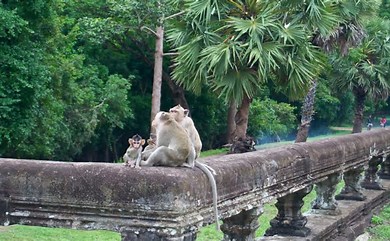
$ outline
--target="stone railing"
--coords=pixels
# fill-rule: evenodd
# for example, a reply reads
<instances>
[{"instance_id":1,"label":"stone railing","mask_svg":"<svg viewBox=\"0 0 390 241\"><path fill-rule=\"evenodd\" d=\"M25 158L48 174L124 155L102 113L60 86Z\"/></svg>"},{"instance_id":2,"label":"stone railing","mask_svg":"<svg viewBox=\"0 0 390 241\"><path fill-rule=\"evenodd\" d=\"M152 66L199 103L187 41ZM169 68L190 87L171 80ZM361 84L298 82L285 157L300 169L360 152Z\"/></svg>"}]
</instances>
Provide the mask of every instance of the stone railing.
<instances>
[{"instance_id":1,"label":"stone railing","mask_svg":"<svg viewBox=\"0 0 390 241\"><path fill-rule=\"evenodd\" d=\"M128 168L118 164L88 163L75 163L10 159L2 158L0 162L0 225L21 224L79 229L105 229L120 232L123 240L195 240L197 232L200 228L214 221L211 190L207 177L198 169L159 167ZM378 166L382 165L379 175L383 178L390 178L390 161L387 157L390 152L390 130L382 129L313 142L301 143L247 153L216 156L200 159L216 171L219 217L223 222L221 229L224 234L224 240L255 240L254 233L259 226L258 219L262 212L262 205L276 199L278 214L271 222L271 227L267 230L265 240L273 240L272 237L289 236L284 240L293 240L290 236L307 237L312 233L307 221L307 217L301 213L303 197L311 191L314 183L317 193L317 197L312 206L312 211L321 215L342 215L343 211L335 200L336 186L344 175L345 187L336 199L363 201L366 197L360 186L359 177L365 172L362 184L364 188L384 190L377 176ZM333 228L340 231L340 223ZM336 234L327 230L326 235ZM323 240L324 236L316 239ZM387 192L385 199L389 197Z\"/></svg>"}]
</instances>

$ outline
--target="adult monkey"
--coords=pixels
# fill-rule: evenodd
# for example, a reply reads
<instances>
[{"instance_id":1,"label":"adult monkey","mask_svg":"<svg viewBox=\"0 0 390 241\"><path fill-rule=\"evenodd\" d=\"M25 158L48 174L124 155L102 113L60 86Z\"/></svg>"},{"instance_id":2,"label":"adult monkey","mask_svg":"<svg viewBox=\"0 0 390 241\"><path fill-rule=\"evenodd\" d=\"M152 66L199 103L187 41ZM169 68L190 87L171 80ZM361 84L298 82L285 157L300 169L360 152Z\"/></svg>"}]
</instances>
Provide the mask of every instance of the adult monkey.
<instances>
[{"instance_id":1,"label":"adult monkey","mask_svg":"<svg viewBox=\"0 0 390 241\"><path fill-rule=\"evenodd\" d=\"M156 147L146 160L147 161L141 161L141 166L152 166L156 165L177 167L175 166L183 166L187 159L194 159L195 153L192 147L190 139L185 130L174 119L169 113L161 111L157 113L152 123L152 127L156 129Z\"/></svg>"},{"instance_id":2,"label":"adult monkey","mask_svg":"<svg viewBox=\"0 0 390 241\"><path fill-rule=\"evenodd\" d=\"M196 128L195 127L193 120L188 116L189 110L183 108L180 104L171 108L169 111L174 117L177 122L183 127L187 130L189 136L195 149L196 155L195 159L199 157L201 149L202 149L202 143L198 132ZM189 163L190 165L194 163Z\"/></svg>"},{"instance_id":3,"label":"adult monkey","mask_svg":"<svg viewBox=\"0 0 390 241\"><path fill-rule=\"evenodd\" d=\"M215 179L211 172L202 164L196 161L195 158L196 153L190 138L185 129L176 121L171 113L165 112L158 112L152 122L152 126L156 131L156 148L145 161L141 161L141 166L153 166L155 165L175 167L180 166L184 166L188 167L188 160L192 161L196 167L200 168L207 176L210 182L212 188L214 212L215 212L216 226L217 230L220 230L218 218L217 199L217 191Z\"/></svg>"},{"instance_id":4,"label":"adult monkey","mask_svg":"<svg viewBox=\"0 0 390 241\"><path fill-rule=\"evenodd\" d=\"M180 104L171 108L169 111L174 117L177 122L186 130L191 140L195 150L196 155L194 160L190 160L190 158L187 162L189 167L200 166L208 168L215 176L216 172L212 168L205 164L196 161L195 159L196 159L200 156L200 152L202 148L202 143L198 132L196 128L192 119L188 116L189 110L183 108Z\"/></svg>"}]
</instances>

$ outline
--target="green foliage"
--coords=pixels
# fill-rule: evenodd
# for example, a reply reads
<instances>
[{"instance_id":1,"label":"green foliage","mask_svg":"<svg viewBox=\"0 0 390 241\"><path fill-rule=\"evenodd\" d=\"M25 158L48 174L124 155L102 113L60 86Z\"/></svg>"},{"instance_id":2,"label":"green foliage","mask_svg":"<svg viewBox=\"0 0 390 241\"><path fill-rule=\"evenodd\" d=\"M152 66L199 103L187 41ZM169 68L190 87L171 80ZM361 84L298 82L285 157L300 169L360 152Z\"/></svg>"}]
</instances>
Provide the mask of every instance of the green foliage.
<instances>
[{"instance_id":1,"label":"green foliage","mask_svg":"<svg viewBox=\"0 0 390 241\"><path fill-rule=\"evenodd\" d=\"M91 142L91 138L96 135L100 127L105 125L112 129L123 127L123 119L132 116L127 101L127 92L130 88L129 80L117 75L110 75L103 65L87 64L87 56L76 48L78 32L77 28L72 28L73 21L64 16L59 16L62 12L62 5L60 1L9 1L0 5L0 11L6 14L1 17L6 20L0 22L1 38L4 44L0 46L1 63L0 68L0 133L0 156L7 156L23 158L70 160L76 155L80 153L85 145ZM66 34L60 30L66 30Z\"/></svg>"},{"instance_id":2,"label":"green foliage","mask_svg":"<svg viewBox=\"0 0 390 241\"><path fill-rule=\"evenodd\" d=\"M250 109L250 118L248 124L248 135L255 137L273 136L280 135L284 135L288 133L295 128L297 123L296 118L294 114L295 108L289 104L285 103L278 103L277 101L267 98L265 100L261 100L255 99L252 103Z\"/></svg>"},{"instance_id":3,"label":"green foliage","mask_svg":"<svg viewBox=\"0 0 390 241\"><path fill-rule=\"evenodd\" d=\"M218 241L223 240L223 233L221 232L217 232L215 228L215 224L214 224L203 227L202 230L201 228L197 236L196 241Z\"/></svg>"},{"instance_id":4,"label":"green foliage","mask_svg":"<svg viewBox=\"0 0 390 241\"><path fill-rule=\"evenodd\" d=\"M352 123L354 115L354 97L352 92L347 90L348 91L342 92L338 91L337 90L336 95L340 102L340 105L338 109L337 109L333 111L337 113L337 119L335 119L335 123L334 124L340 125L344 125L348 124L349 125ZM338 110L342 110L343 111L338 111Z\"/></svg>"},{"instance_id":5,"label":"green foliage","mask_svg":"<svg viewBox=\"0 0 390 241\"><path fill-rule=\"evenodd\" d=\"M204 90L201 96L196 96L188 94L187 97L188 102L191 103L190 109L190 113L202 141L202 150L205 150L218 148L225 144L226 144L224 136L226 133L227 125L226 121L227 117L227 108L225 104L221 101L216 98L214 94L210 91Z\"/></svg>"},{"instance_id":6,"label":"green foliage","mask_svg":"<svg viewBox=\"0 0 390 241\"><path fill-rule=\"evenodd\" d=\"M319 81L318 84L316 92L315 107L316 112L315 113L314 118L318 121L324 123L335 123L339 116L340 105L340 101L334 94L328 86L328 85L323 82L324 81Z\"/></svg>"},{"instance_id":7,"label":"green foliage","mask_svg":"<svg viewBox=\"0 0 390 241\"><path fill-rule=\"evenodd\" d=\"M380 17L386 19L390 20L390 1L388 0L383 0L380 2L382 2L381 4L378 12Z\"/></svg>"},{"instance_id":8,"label":"green foliage","mask_svg":"<svg viewBox=\"0 0 390 241\"><path fill-rule=\"evenodd\" d=\"M373 18L366 23L367 35L360 46L350 50L349 54L345 57L341 56L332 59L332 64L334 67L334 77L337 88L344 90L350 90L357 91L358 89L374 99L387 99L390 89L390 74L388 70L388 67L390 63L390 40L388 37L390 33L390 23L377 18Z\"/></svg>"},{"instance_id":9,"label":"green foliage","mask_svg":"<svg viewBox=\"0 0 390 241\"><path fill-rule=\"evenodd\" d=\"M276 84L270 92L276 89L288 92L298 98L312 77L317 75L322 68L323 56L310 42L310 37L319 34L330 39L337 34L326 31L341 21L340 16L356 14L372 1L315 1L310 3L303 1L245 1L247 12L243 11L243 5L235 1L181 1L91 0L79 1L41 0L23 1L12 0L0 2L0 113L0 156L41 159L99 161L115 160L125 152L128 137L136 133L149 136L149 113L152 87L154 36L142 26L154 29L161 19L186 8L187 12L165 21L166 29L170 31L169 38L180 54L175 65L175 71L182 72L184 78L177 78L189 89L203 92L201 97L186 93L192 116L202 138L204 150L222 146L226 129L227 106L214 96L238 100L245 94L256 96L263 90L265 82L272 80ZM329 89L326 83L318 87L316 120L335 122L351 118L350 112L353 100L349 92L338 93ZM268 101L264 107L255 106L254 115L262 118L250 118L249 131L251 135L274 133L282 133L295 127L295 119L282 117L277 112L277 105ZM354 53L354 57L368 56L379 45L376 39L385 39L383 29L387 23L378 22L369 24L375 44L367 42L368 50ZM168 86L163 82L161 110L166 110L174 105ZM366 112L386 110L385 102L372 100L372 104L367 105ZM388 55L388 43L383 42L381 60ZM373 71L367 60L362 71L368 75ZM164 65L167 75L172 62L165 56ZM278 103L286 101L286 97L271 95ZM384 68L375 68L383 77L388 71ZM165 43L166 52L171 52L169 44ZM263 118L263 112L273 114Z\"/></svg>"},{"instance_id":10,"label":"green foliage","mask_svg":"<svg viewBox=\"0 0 390 241\"><path fill-rule=\"evenodd\" d=\"M374 215L373 216L371 220L371 223L375 225L378 225L383 224L384 220L383 222L383 219L378 216Z\"/></svg>"},{"instance_id":11,"label":"green foliage","mask_svg":"<svg viewBox=\"0 0 390 241\"><path fill-rule=\"evenodd\" d=\"M378 215L374 215L371 220L371 222L374 226L369 228L368 230L371 235L373 241L374 240L379 240L381 241L388 240L388 237L390 237L390 206L386 205Z\"/></svg>"},{"instance_id":12,"label":"green foliage","mask_svg":"<svg viewBox=\"0 0 390 241\"><path fill-rule=\"evenodd\" d=\"M297 1L291 2L288 8L276 1L251 1L245 2L201 0L196 2L185 1L184 7L187 11L186 24L178 23L168 34L169 39L176 47L179 54L175 59L176 67L173 73L173 77L186 88L199 93L202 84L207 84L228 103L233 100L239 104L244 96L252 98L266 81L272 76L277 85L282 86L286 93L292 98L298 98L306 92L311 79L318 75L323 66L324 60L322 53L306 38L312 34L312 30L301 22L303 5ZM329 22L338 22L325 11L321 11L316 17L329 16ZM322 26L331 24L321 20ZM309 18L310 13L308 13L305 17ZM286 14L281 15L280 12L286 12Z\"/></svg>"}]
</instances>

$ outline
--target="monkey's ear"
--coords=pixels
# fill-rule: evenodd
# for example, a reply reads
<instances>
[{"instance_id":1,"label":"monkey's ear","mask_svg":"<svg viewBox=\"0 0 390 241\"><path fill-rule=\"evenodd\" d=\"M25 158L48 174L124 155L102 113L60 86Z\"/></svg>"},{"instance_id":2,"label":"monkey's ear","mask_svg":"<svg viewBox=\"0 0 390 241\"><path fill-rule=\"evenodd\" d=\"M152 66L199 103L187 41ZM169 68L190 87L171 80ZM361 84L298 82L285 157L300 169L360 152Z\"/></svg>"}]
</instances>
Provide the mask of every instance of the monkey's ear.
<instances>
[{"instance_id":1,"label":"monkey's ear","mask_svg":"<svg viewBox=\"0 0 390 241\"><path fill-rule=\"evenodd\" d=\"M184 115L187 116L188 116L189 112L189 110L188 109L184 109Z\"/></svg>"},{"instance_id":2,"label":"monkey's ear","mask_svg":"<svg viewBox=\"0 0 390 241\"><path fill-rule=\"evenodd\" d=\"M141 145L144 145L145 143L145 139L141 139Z\"/></svg>"},{"instance_id":3,"label":"monkey's ear","mask_svg":"<svg viewBox=\"0 0 390 241\"><path fill-rule=\"evenodd\" d=\"M133 142L133 140L134 139L130 138L129 137L128 142L131 146Z\"/></svg>"}]
</instances>

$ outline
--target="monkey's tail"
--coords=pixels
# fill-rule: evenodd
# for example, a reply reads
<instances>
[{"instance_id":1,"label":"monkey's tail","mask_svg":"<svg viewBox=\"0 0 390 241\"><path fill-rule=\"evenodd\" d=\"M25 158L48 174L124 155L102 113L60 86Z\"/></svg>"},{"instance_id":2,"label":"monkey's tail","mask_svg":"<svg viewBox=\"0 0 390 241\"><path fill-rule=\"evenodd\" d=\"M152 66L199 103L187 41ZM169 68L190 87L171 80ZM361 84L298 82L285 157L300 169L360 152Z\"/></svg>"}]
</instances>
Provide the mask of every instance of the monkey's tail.
<instances>
[{"instance_id":1,"label":"monkey's tail","mask_svg":"<svg viewBox=\"0 0 390 241\"><path fill-rule=\"evenodd\" d=\"M220 226L218 218L217 198L217 191L216 182L214 177L210 171L206 166L206 165L195 160L195 166L202 170L207 176L211 185L213 198L213 204L216 222L216 228L219 232L220 229Z\"/></svg>"}]
</instances>

